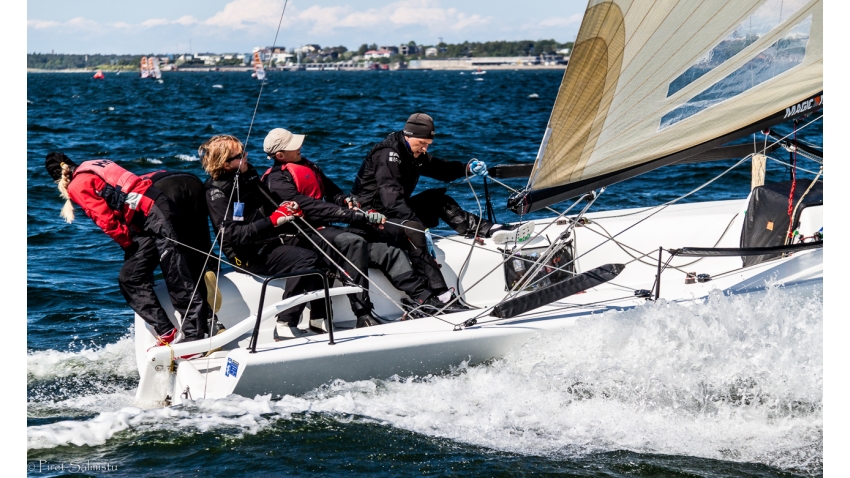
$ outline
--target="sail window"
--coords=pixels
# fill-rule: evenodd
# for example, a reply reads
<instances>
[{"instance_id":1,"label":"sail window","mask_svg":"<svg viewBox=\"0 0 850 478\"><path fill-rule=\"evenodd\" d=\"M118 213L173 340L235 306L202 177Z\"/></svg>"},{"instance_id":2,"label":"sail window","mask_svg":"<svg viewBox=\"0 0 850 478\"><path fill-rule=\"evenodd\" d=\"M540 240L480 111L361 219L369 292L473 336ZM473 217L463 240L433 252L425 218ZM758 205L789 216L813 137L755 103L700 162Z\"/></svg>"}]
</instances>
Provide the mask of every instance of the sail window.
<instances>
[{"instance_id":1,"label":"sail window","mask_svg":"<svg viewBox=\"0 0 850 478\"><path fill-rule=\"evenodd\" d=\"M736 96L787 71L803 62L808 42L812 19L810 15L769 47L758 54L739 68L721 80L700 93L684 104L664 115L661 119L659 130L663 129L694 115L714 105Z\"/></svg>"},{"instance_id":2,"label":"sail window","mask_svg":"<svg viewBox=\"0 0 850 478\"><path fill-rule=\"evenodd\" d=\"M798 11L809 0L767 0L751 15L746 19L731 33L684 72L672 81L668 87L667 98L722 64L771 31Z\"/></svg>"}]
</instances>

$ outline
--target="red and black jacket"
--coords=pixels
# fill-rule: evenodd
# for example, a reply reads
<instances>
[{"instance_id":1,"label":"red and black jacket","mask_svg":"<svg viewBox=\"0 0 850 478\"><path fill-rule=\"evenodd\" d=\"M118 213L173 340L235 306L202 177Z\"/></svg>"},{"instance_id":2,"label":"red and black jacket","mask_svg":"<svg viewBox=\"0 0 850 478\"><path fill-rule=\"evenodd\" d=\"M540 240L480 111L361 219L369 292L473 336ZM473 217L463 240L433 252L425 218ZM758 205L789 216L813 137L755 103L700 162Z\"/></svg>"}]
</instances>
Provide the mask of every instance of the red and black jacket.
<instances>
[{"instance_id":1,"label":"red and black jacket","mask_svg":"<svg viewBox=\"0 0 850 478\"><path fill-rule=\"evenodd\" d=\"M151 187L151 181L126 170L112 161L103 159L84 161L75 170L68 188L69 197L108 235L124 249L133 243L130 227L140 231L142 222L139 218L147 216L158 194L157 190Z\"/></svg>"},{"instance_id":2,"label":"red and black jacket","mask_svg":"<svg viewBox=\"0 0 850 478\"><path fill-rule=\"evenodd\" d=\"M268 169L263 176L263 182L275 198L281 201L295 201L303 211L305 219L315 226L324 225L331 223L350 223L358 219L356 211L349 209L345 201L345 195L335 183L324 175L321 168L303 157L299 163L287 163L275 162L274 166Z\"/></svg>"}]
</instances>

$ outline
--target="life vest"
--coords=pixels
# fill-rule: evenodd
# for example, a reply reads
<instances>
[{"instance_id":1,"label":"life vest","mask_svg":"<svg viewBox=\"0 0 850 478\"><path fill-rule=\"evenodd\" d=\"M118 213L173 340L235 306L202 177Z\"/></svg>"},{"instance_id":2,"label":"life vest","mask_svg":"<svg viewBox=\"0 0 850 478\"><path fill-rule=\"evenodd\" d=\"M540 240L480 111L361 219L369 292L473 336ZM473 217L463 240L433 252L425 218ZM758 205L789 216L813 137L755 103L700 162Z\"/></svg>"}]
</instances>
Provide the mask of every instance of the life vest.
<instances>
[{"instance_id":1,"label":"life vest","mask_svg":"<svg viewBox=\"0 0 850 478\"><path fill-rule=\"evenodd\" d=\"M305 160L306 165L297 163L285 163L280 166L280 170L289 172L292 177L297 189L299 193L321 201L324 197L323 183L318 176L318 172L309 165L310 163ZM276 165L267 170L262 177L263 180L278 166Z\"/></svg>"},{"instance_id":2,"label":"life vest","mask_svg":"<svg viewBox=\"0 0 850 478\"><path fill-rule=\"evenodd\" d=\"M91 160L82 162L75 170L71 181L80 174L88 173L97 175L107 183L107 187L102 191L96 191L97 195L103 198L111 209L122 213L127 224L130 224L136 211L140 211L146 216L153 205L155 197L148 193L152 183L150 179L142 178L116 164L113 160Z\"/></svg>"}]
</instances>

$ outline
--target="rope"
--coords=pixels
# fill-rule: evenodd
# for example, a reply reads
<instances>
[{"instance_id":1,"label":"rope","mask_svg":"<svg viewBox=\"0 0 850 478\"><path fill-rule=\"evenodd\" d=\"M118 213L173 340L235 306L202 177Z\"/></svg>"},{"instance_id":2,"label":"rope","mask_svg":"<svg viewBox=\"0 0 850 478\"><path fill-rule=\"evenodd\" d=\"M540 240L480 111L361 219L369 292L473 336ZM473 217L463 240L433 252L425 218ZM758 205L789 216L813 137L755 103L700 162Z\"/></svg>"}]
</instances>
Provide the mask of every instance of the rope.
<instances>
[{"instance_id":1,"label":"rope","mask_svg":"<svg viewBox=\"0 0 850 478\"><path fill-rule=\"evenodd\" d=\"M584 198L584 196L575 202L539 232L519 247L518 251L524 249L527 245L531 243L553 224L554 224L565 215ZM506 262L512 258L510 255L501 262L484 274L484 276L468 288L463 291L465 293L473 289L498 268L503 266ZM386 222L401 228L407 229L418 232L423 232L419 230L402 224L388 221ZM452 304L457 301L459 296L456 296L455 298L447 302L442 308L438 310L437 314L441 313ZM448 239L450 239L449 237L439 236ZM362 212L364 212L357 208L356 209Z\"/></svg>"},{"instance_id":2,"label":"rope","mask_svg":"<svg viewBox=\"0 0 850 478\"><path fill-rule=\"evenodd\" d=\"M791 177L791 186L788 201L788 209L787 213L789 217L789 227L788 234L790 234L793 223L793 200L796 187L797 178L796 174L797 166L797 157L796 152L797 148L795 147L791 153L792 159L792 166L790 171ZM794 124L794 139L796 143L797 123L795 119Z\"/></svg>"},{"instance_id":3,"label":"rope","mask_svg":"<svg viewBox=\"0 0 850 478\"><path fill-rule=\"evenodd\" d=\"M477 194L473 187L469 177L469 169L471 162L475 160L475 158L468 160L465 170L465 179L477 203L479 214L469 251L463 263L456 276L456 289L458 301L463 305L467 307L471 307L461 298L460 287L461 276L464 274L470 260L475 247L475 240L478 236L483 215L481 205ZM485 188L486 186L486 176L485 178Z\"/></svg>"},{"instance_id":4,"label":"rope","mask_svg":"<svg viewBox=\"0 0 850 478\"><path fill-rule=\"evenodd\" d=\"M234 188L232 188L223 220L226 220L233 197L235 191L237 194L237 200L239 200L239 179L241 168L246 159L246 154L253 126L260 101L265 83L266 82L262 80L260 89L249 126L243 148L243 154L234 176ZM219 280L221 269L221 257L223 246L223 235L224 223L223 221L214 239L221 240L218 255L218 265L216 271L215 291L219 289ZM288 2L288 0L285 0L279 22L274 39L272 48L276 47L276 42ZM209 343L211 348L212 333L215 323L215 298L212 311L213 309L213 320L210 325ZM206 393L209 373L206 373L204 383L204 398L206 397ZM207 368L209 368L210 355L207 355ZM214 249L216 242L214 241L211 247L210 254ZM202 279L202 276L196 285L196 289ZM216 293L212 295L216 298Z\"/></svg>"},{"instance_id":5,"label":"rope","mask_svg":"<svg viewBox=\"0 0 850 478\"><path fill-rule=\"evenodd\" d=\"M316 235L326 242L331 249L340 257L341 257L348 263L386 298L394 305L401 310L404 315L409 313L402 305L397 303L391 296L382 289L370 278L368 274L360 270L356 265L337 249L328 239L323 236L311 225L303 217L299 217ZM319 251L336 267L342 271L351 280L350 275L315 243L297 224L293 223L298 229L313 245ZM452 325L457 325L440 318L431 316ZM367 290L356 284L350 284L355 287L359 287L364 290Z\"/></svg>"},{"instance_id":6,"label":"rope","mask_svg":"<svg viewBox=\"0 0 850 478\"><path fill-rule=\"evenodd\" d=\"M792 231L794 223L793 222L796 215L798 209L803 200L817 182L823 170L822 166L819 172L805 191L800 197L793 209L790 219L788 232L786 235L785 244L787 245L792 239Z\"/></svg>"},{"instance_id":7,"label":"rope","mask_svg":"<svg viewBox=\"0 0 850 478\"><path fill-rule=\"evenodd\" d=\"M516 297L523 289L527 287L524 282L535 277L544 266L549 262L556 251L555 247L564 236L571 231L573 231L580 218L583 216L605 189L606 188L602 188L599 194L594 194L591 201L576 215L572 222L560 236L556 241L550 244L545 251L541 254L537 263L534 268L529 268L520 280L516 282L499 304L513 297ZM572 264L576 260L572 260L568 265ZM544 277L550 276L551 272Z\"/></svg>"}]
</instances>

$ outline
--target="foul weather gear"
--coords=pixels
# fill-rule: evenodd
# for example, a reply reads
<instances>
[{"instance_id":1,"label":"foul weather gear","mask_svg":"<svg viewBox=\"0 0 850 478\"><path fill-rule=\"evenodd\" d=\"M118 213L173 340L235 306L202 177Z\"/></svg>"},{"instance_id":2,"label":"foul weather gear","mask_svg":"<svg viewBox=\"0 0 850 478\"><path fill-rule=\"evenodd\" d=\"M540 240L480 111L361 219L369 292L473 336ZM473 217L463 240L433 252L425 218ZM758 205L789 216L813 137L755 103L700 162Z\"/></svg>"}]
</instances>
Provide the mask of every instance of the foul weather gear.
<instances>
[{"instance_id":1,"label":"foul weather gear","mask_svg":"<svg viewBox=\"0 0 850 478\"><path fill-rule=\"evenodd\" d=\"M158 193L156 189L151 189L151 181L140 177L123 168L109 159L84 161L75 170L68 188L68 193L71 200L80 206L84 211L100 228L123 248L128 247L132 241L130 234L130 227L138 225L133 222L137 212L144 216L148 214Z\"/></svg>"},{"instance_id":2,"label":"foul weather gear","mask_svg":"<svg viewBox=\"0 0 850 478\"><path fill-rule=\"evenodd\" d=\"M195 281L190 271L189 262L177 246L178 236L173 226L178 220L174 214L174 203L154 187L150 179L137 176L109 160L90 160L82 163L77 167L68 186L69 197L108 235L125 250L125 262L119 274L119 286L128 304L144 320L154 328L157 334L163 334L175 327L157 299L153 287L153 271L160 266L174 308L182 319L182 330L186 340L203 339L207 312L203 294L193 293Z\"/></svg>"},{"instance_id":3,"label":"foul weather gear","mask_svg":"<svg viewBox=\"0 0 850 478\"><path fill-rule=\"evenodd\" d=\"M368 313L373 307L369 297L368 267L380 269L393 286L406 293L414 300L423 300L430 295L426 283L421 276L415 274L403 251L380 237L368 223L368 215L348 208L345 196L337 185L323 174L318 166L302 158L298 165L302 168L311 170L322 184L318 188L333 196L314 198L302 191L292 169L283 167L277 162L264 176L264 180L273 196L281 200L293 200L299 203L306 220L318 228L319 238L313 231L308 231L314 242L348 274L352 282L362 288L363 292L349 296L352 311L358 316ZM345 228L330 226L334 222L353 224L351 228ZM337 249L347 260L337 256L333 248Z\"/></svg>"},{"instance_id":4,"label":"foul weather gear","mask_svg":"<svg viewBox=\"0 0 850 478\"><path fill-rule=\"evenodd\" d=\"M207 188L206 199L214 230L222 233L222 251L232 263L251 272L264 275L318 268L319 264L317 253L298 246L308 241L296 238L297 229L289 225L275 227L269 217L276 208L266 198L260 188L264 187L255 169L249 164L247 171L238 175L234 173L224 173L216 179L208 178L205 184ZM312 276L287 278L282 299L306 292L324 288L320 278ZM297 325L305 305L301 304L280 313L277 320L293 325ZM324 300L311 303L311 318L317 319L324 318ZM237 222L233 218L234 202L244 203L243 220Z\"/></svg>"}]
</instances>

